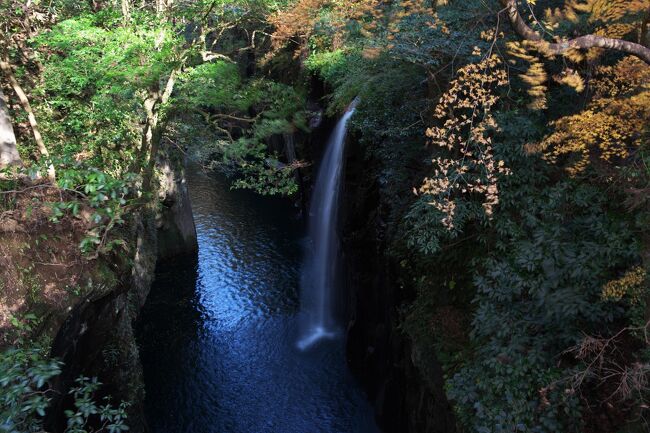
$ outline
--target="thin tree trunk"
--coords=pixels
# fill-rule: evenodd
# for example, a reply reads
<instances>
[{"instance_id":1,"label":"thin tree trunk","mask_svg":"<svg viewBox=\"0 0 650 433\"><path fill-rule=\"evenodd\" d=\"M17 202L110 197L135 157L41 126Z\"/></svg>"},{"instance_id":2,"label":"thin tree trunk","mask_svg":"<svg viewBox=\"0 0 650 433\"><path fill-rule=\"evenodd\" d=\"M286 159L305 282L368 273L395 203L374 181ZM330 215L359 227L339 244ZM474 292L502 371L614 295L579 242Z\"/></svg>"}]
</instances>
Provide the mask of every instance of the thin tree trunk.
<instances>
[{"instance_id":1,"label":"thin tree trunk","mask_svg":"<svg viewBox=\"0 0 650 433\"><path fill-rule=\"evenodd\" d=\"M0 88L0 169L10 165L22 165L22 161L18 152L16 144L16 140L9 110L4 98L4 94Z\"/></svg>"},{"instance_id":2,"label":"thin tree trunk","mask_svg":"<svg viewBox=\"0 0 650 433\"><path fill-rule=\"evenodd\" d=\"M142 136L140 154L138 159L144 168L143 185L145 189L150 189L158 151L160 146L160 142L166 125L165 121L160 119L160 107L169 101L174 88L178 71L173 70L168 78L163 92L156 91L151 93L149 97L144 102L144 106L146 114L146 121Z\"/></svg>"},{"instance_id":3,"label":"thin tree trunk","mask_svg":"<svg viewBox=\"0 0 650 433\"><path fill-rule=\"evenodd\" d=\"M39 129L35 116L28 99L25 93L15 77L11 66L7 59L0 60L0 69L4 73L20 101L23 108L27 114L28 118L33 134L36 143L42 158L48 159L50 155L46 147ZM53 165L50 164L48 168L48 176L51 181L55 181L55 171Z\"/></svg>"},{"instance_id":4,"label":"thin tree trunk","mask_svg":"<svg viewBox=\"0 0 650 433\"><path fill-rule=\"evenodd\" d=\"M148 158L148 169L152 172L155 165L157 155L164 130L166 125L166 121L160 122L160 106L165 104L169 101L175 85L177 71L175 70L170 73L164 90L159 99L157 104L154 107L155 114L153 126L151 133L151 143Z\"/></svg>"},{"instance_id":5,"label":"thin tree trunk","mask_svg":"<svg viewBox=\"0 0 650 433\"><path fill-rule=\"evenodd\" d=\"M173 5L173 0L156 0L156 12L160 15L161 15L165 13L171 9Z\"/></svg>"},{"instance_id":6,"label":"thin tree trunk","mask_svg":"<svg viewBox=\"0 0 650 433\"><path fill-rule=\"evenodd\" d=\"M127 24L131 21L130 9L131 9L129 0L121 0L121 7L123 19L124 23Z\"/></svg>"}]
</instances>

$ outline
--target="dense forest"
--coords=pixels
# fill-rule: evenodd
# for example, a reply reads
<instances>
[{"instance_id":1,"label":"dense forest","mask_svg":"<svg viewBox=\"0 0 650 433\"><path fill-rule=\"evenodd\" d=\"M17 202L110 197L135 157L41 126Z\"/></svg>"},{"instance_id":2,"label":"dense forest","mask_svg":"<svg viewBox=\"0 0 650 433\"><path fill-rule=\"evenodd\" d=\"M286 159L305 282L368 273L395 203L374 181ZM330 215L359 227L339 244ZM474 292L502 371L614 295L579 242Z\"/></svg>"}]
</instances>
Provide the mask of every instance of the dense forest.
<instances>
[{"instance_id":1,"label":"dense forest","mask_svg":"<svg viewBox=\"0 0 650 433\"><path fill-rule=\"evenodd\" d=\"M136 321L149 296L156 265L198 251L186 177L190 171L218 172L233 191L248 190L267 208L280 196L297 216L292 225L310 217L309 205L326 139L339 117L350 112L341 191L338 198L345 309L346 360L372 408L381 432L571 433L650 432L650 91L650 0L0 0L0 432L152 432L145 411L147 366L140 363ZM215 402L224 399L218 387L210 391ZM287 432L271 423L262 432Z\"/></svg>"}]
</instances>

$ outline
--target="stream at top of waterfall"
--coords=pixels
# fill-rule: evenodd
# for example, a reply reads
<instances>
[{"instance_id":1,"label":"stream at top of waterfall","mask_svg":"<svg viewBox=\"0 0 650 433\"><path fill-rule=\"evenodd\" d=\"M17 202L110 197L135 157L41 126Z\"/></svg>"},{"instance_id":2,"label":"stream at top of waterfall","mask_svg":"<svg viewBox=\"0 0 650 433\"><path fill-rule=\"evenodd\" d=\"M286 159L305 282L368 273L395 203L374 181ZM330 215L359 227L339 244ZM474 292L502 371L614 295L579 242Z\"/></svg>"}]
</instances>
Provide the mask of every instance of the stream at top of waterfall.
<instances>
[{"instance_id":1,"label":"stream at top of waterfall","mask_svg":"<svg viewBox=\"0 0 650 433\"><path fill-rule=\"evenodd\" d=\"M218 175L202 172L196 165L189 165L187 177L199 242L198 259L179 259L159 264L154 285L138 322L138 336L146 388L145 406L148 423L153 433L371 433L378 432L370 404L346 367L343 338L326 339L304 351L299 350L296 343L299 339L299 292L301 268L306 241L304 228L289 201L262 197L246 191L231 190L227 180Z\"/></svg>"}]
</instances>

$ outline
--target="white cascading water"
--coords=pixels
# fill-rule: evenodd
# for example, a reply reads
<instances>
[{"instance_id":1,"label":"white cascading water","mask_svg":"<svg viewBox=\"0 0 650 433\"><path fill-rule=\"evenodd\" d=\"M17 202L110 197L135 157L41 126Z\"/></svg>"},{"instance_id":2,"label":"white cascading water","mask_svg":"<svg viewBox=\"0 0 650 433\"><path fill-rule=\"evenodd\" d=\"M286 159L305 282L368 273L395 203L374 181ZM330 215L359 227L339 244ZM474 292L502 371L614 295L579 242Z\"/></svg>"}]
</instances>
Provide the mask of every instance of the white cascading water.
<instances>
[{"instance_id":1,"label":"white cascading water","mask_svg":"<svg viewBox=\"0 0 650 433\"><path fill-rule=\"evenodd\" d=\"M348 121L355 112L356 99L348 108L337 124L327 144L326 151L318 173L310 209L309 233L311 244L310 252L303 275L301 301L303 319L301 338L297 344L301 350L305 350L320 340L326 338L334 338L338 334L334 316L333 296L336 289L339 252L339 242L337 230L338 198L340 189L345 141Z\"/></svg>"}]
</instances>

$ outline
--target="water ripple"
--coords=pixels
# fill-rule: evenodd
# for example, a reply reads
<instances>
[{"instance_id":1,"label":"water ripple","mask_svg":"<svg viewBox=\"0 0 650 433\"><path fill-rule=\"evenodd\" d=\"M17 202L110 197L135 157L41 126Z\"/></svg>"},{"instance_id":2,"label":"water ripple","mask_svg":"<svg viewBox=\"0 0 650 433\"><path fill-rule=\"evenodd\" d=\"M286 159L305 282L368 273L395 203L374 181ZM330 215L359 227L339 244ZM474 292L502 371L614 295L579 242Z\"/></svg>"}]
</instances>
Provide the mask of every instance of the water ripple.
<instances>
[{"instance_id":1,"label":"water ripple","mask_svg":"<svg viewBox=\"0 0 650 433\"><path fill-rule=\"evenodd\" d=\"M296 219L290 204L284 201L267 199L242 191L231 191L223 179L201 173L193 166L188 177L195 215L199 244L198 260L185 259L159 265L155 284L139 321L138 336L144 369L147 395L146 412L153 433L361 433L376 432L369 405L346 368L342 340L325 341L314 350L304 353L297 350L294 344L298 337L298 295L304 236L303 229Z\"/></svg>"}]
</instances>

